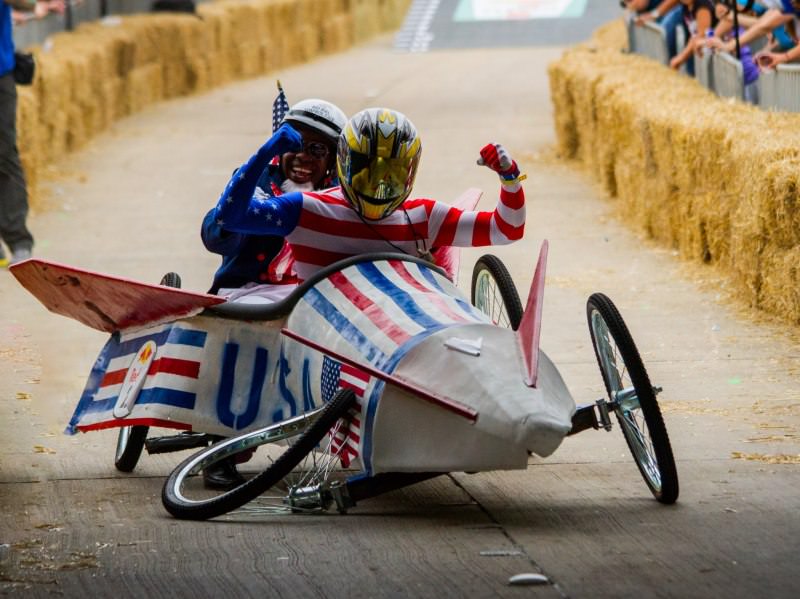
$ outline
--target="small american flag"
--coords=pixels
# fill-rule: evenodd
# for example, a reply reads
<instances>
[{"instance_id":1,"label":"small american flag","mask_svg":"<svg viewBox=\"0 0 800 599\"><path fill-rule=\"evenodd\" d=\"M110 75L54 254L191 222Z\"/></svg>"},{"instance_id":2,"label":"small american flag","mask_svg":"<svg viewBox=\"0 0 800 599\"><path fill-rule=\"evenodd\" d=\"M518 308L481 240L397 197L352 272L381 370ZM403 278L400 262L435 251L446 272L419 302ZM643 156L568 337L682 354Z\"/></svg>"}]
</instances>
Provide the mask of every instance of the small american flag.
<instances>
[{"instance_id":1,"label":"small american flag","mask_svg":"<svg viewBox=\"0 0 800 599\"><path fill-rule=\"evenodd\" d=\"M327 403L339 389L352 389L358 398L362 399L367 386L370 380L370 376L356 368L324 356L321 379L322 400ZM332 452L340 457L343 467L348 468L352 460L358 457L361 434L361 403L358 399L348 412L347 418L343 425L332 429L333 437L331 442Z\"/></svg>"},{"instance_id":2,"label":"small american flag","mask_svg":"<svg viewBox=\"0 0 800 599\"><path fill-rule=\"evenodd\" d=\"M273 103L272 112L272 133L276 132L289 109L289 105L286 98L284 91L279 80L278 79L277 84L279 92Z\"/></svg>"}]
</instances>

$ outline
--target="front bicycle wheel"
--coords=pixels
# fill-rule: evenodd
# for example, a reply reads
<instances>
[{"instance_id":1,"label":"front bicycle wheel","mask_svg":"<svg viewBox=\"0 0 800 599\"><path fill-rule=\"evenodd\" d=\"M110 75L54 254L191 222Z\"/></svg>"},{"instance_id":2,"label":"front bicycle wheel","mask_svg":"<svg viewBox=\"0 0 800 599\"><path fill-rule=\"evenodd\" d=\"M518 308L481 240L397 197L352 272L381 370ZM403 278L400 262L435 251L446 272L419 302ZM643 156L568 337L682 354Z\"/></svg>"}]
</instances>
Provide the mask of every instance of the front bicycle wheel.
<instances>
[{"instance_id":1,"label":"front bicycle wheel","mask_svg":"<svg viewBox=\"0 0 800 599\"><path fill-rule=\"evenodd\" d=\"M244 511L259 513L280 513L308 511L321 511L327 508L330 497L324 492L334 477L344 477L346 472L338 467L344 445L336 441L343 426L342 420L355 401L355 393L349 389L340 389L326 405L316 410L264 428L224 440L198 452L178 465L165 482L162 493L162 502L169 513L180 519L203 520L219 516L248 504ZM245 482L235 488L225 491L206 489L199 473L209 466L231 456L238 460L256 458L246 466L253 475L248 478L244 470ZM253 456L254 449L265 446Z\"/></svg>"},{"instance_id":2,"label":"front bicycle wheel","mask_svg":"<svg viewBox=\"0 0 800 599\"><path fill-rule=\"evenodd\" d=\"M595 293L587 300L587 315L592 342L610 401L610 405L615 413L631 453L646 483L657 500L665 504L672 504L677 500L679 491L677 471L667 431L656 398L656 391L651 383L640 356L626 325L612 301L602 293Z\"/></svg>"},{"instance_id":3,"label":"front bicycle wheel","mask_svg":"<svg viewBox=\"0 0 800 599\"><path fill-rule=\"evenodd\" d=\"M132 472L136 466L143 451L149 430L149 427L145 425L133 425L119 428L118 436L114 461L116 469L122 472ZM176 272L168 272L162 278L159 284L168 287L177 288L181 288L181 278Z\"/></svg>"},{"instance_id":4,"label":"front bicycle wheel","mask_svg":"<svg viewBox=\"0 0 800 599\"><path fill-rule=\"evenodd\" d=\"M501 260L494 255L488 254L481 257L476 263L473 269L471 292L471 300L473 305L489 316L494 324L514 330L518 329L523 313L523 308L515 285L507 269Z\"/></svg>"}]
</instances>

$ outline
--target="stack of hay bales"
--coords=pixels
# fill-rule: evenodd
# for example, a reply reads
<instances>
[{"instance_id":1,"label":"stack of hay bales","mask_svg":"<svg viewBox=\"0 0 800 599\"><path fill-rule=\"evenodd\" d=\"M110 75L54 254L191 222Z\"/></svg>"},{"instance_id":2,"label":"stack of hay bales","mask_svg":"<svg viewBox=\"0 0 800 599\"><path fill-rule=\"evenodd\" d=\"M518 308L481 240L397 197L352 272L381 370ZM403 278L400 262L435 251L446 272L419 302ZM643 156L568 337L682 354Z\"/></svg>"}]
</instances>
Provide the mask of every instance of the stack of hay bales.
<instances>
[{"instance_id":1,"label":"stack of hay bales","mask_svg":"<svg viewBox=\"0 0 800 599\"><path fill-rule=\"evenodd\" d=\"M51 36L44 47L30 48L36 56L37 72L33 85L19 88L18 147L28 182L31 205L37 205L37 186L44 166L77 149L116 120L164 99L198 93L237 79L258 76L274 70L313 59L323 53L338 52L382 32L399 27L411 0L219 0L198 5L197 15L161 13L133 15L80 25L76 30Z\"/></svg>"},{"instance_id":2,"label":"stack of hay bales","mask_svg":"<svg viewBox=\"0 0 800 599\"><path fill-rule=\"evenodd\" d=\"M589 43L571 49L548 68L559 153L584 163L612 197L616 197L621 217L635 227L689 259L716 264L727 272L737 291L752 306L775 315L794 325L800 325L800 114L766 112L745 103L719 98L695 81L642 56L624 54L625 32L622 21L603 27Z\"/></svg>"}]
</instances>

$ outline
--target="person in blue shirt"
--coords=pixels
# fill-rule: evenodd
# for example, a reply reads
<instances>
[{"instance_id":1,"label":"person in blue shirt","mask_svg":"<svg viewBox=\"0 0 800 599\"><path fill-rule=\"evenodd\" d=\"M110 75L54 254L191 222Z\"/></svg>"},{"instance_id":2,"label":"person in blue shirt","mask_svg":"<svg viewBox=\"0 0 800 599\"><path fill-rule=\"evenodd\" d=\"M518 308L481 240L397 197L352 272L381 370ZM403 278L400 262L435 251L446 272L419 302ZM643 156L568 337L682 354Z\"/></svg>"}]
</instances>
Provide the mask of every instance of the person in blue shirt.
<instances>
[{"instance_id":1,"label":"person in blue shirt","mask_svg":"<svg viewBox=\"0 0 800 599\"><path fill-rule=\"evenodd\" d=\"M257 183L255 195L266 198L292 191L311 191L336 186L335 171L336 148L339 136L347 121L345 113L332 103L318 99L306 99L292 106L282 121L291 124L303 137L303 149L299 152L287 152L263 171ZM288 294L297 279L291 271L291 256L281 236L241 234L226 229L215 217L215 209L211 208L202 222L201 237L207 250L222 255L222 263L216 272L210 291L240 301L250 287L267 283L276 284L278 294L282 285Z\"/></svg>"},{"instance_id":2,"label":"person in blue shirt","mask_svg":"<svg viewBox=\"0 0 800 599\"><path fill-rule=\"evenodd\" d=\"M256 185L254 197L266 198L294 191L310 191L328 188L338 184L335 174L336 150L339 136L347 121L345 113L332 103L318 99L306 99L295 104L288 110L282 122L291 124L301 135L303 144L300 151L285 152L263 170ZM269 284L274 294L270 299L279 300L295 288L298 279L291 269L292 261L291 252L283 237L274 235L244 234L229 230L216 218L216 205L206 215L202 223L201 238L207 250L222 255L222 262L215 274L210 292L226 296L231 301L247 302L248 290ZM203 470L204 486L214 489L230 489L244 481L233 460L224 460Z\"/></svg>"},{"instance_id":3,"label":"person in blue shirt","mask_svg":"<svg viewBox=\"0 0 800 599\"><path fill-rule=\"evenodd\" d=\"M29 208L26 182L18 151L16 126L17 108L17 94L14 70L16 65L13 35L13 20L12 9L21 13L32 13L33 18L43 18L51 12L64 13L64 0L0 0L0 242L0 267L4 267L31 257L34 241L26 223ZM3 242L11 252L10 261L3 247Z\"/></svg>"}]
</instances>

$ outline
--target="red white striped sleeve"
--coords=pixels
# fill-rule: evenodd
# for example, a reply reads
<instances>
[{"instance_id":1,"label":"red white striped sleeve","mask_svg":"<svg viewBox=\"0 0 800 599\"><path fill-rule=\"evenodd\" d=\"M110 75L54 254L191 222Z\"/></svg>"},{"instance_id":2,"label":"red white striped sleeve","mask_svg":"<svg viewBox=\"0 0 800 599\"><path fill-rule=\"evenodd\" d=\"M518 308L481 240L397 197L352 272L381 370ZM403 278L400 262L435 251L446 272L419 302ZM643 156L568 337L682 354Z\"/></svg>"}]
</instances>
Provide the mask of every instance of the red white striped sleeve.
<instances>
[{"instance_id":1,"label":"red white striped sleeve","mask_svg":"<svg viewBox=\"0 0 800 599\"><path fill-rule=\"evenodd\" d=\"M509 244L523 237L526 215L524 191L518 182L513 185L502 185L498 204L493 211L484 211L466 212L439 202L431 202L428 230L428 236L433 247L451 246L472 247Z\"/></svg>"}]
</instances>

